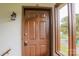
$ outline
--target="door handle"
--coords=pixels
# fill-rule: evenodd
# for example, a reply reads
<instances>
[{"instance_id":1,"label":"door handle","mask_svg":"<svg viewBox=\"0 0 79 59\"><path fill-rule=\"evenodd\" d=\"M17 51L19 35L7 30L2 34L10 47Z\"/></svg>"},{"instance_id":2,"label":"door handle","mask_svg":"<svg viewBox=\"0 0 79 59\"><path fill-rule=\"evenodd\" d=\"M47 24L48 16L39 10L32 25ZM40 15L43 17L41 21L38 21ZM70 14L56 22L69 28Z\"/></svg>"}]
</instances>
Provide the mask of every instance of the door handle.
<instances>
[{"instance_id":1,"label":"door handle","mask_svg":"<svg viewBox=\"0 0 79 59\"><path fill-rule=\"evenodd\" d=\"M24 46L27 46L28 44L28 42L26 41L24 41Z\"/></svg>"}]
</instances>

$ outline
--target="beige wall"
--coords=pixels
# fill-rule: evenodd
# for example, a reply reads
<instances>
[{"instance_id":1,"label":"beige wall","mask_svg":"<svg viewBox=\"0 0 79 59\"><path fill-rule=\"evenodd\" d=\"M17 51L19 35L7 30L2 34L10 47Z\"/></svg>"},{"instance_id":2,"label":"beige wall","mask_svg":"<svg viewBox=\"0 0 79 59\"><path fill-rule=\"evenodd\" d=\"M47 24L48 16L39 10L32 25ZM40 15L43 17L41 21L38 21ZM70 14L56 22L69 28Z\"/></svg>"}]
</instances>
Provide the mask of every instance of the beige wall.
<instances>
[{"instance_id":1,"label":"beige wall","mask_svg":"<svg viewBox=\"0 0 79 59\"><path fill-rule=\"evenodd\" d=\"M36 6L36 4L29 4L25 3L27 4L0 4L0 55L9 48L11 48L12 49L10 53L7 55L11 55L11 56L15 55L15 56L19 55L19 57L22 53L21 52L21 25L22 15L21 17L22 13L22 6ZM10 16L13 11L16 12L17 16L15 21L11 21L10 18ZM39 4L39 6L43 6L46 7L44 6L49 7L53 7L54 4Z\"/></svg>"}]
</instances>

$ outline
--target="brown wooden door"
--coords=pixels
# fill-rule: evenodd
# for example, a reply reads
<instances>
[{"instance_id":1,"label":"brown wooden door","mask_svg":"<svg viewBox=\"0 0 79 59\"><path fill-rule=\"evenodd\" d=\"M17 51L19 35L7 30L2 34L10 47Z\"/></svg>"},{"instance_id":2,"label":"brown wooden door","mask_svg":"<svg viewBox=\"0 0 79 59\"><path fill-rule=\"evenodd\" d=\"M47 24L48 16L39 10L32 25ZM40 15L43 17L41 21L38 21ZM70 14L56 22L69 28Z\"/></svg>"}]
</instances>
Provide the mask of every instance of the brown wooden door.
<instances>
[{"instance_id":1,"label":"brown wooden door","mask_svg":"<svg viewBox=\"0 0 79 59\"><path fill-rule=\"evenodd\" d=\"M46 56L50 55L50 45L49 32L49 11L43 11L29 10L25 10L24 21L25 19L24 24L24 55L29 56Z\"/></svg>"}]
</instances>

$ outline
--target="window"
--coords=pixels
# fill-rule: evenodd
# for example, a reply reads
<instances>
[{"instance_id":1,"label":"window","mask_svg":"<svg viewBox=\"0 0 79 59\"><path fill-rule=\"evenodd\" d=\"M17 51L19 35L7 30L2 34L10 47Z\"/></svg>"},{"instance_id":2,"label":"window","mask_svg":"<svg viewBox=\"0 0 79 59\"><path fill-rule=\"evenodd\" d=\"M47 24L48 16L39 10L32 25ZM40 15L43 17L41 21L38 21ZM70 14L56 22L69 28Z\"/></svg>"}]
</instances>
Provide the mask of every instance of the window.
<instances>
[{"instance_id":1,"label":"window","mask_svg":"<svg viewBox=\"0 0 79 59\"><path fill-rule=\"evenodd\" d=\"M74 4L68 3L70 4L59 4L55 5L55 50L56 54L60 55L58 56L64 55L65 56L70 55L71 56L76 55L76 49L79 45L76 45L76 30L74 30L78 27L76 27L75 18L74 8ZM77 33L79 32L78 30ZM77 34L77 36L78 36L78 35ZM77 40L77 42L78 42L78 41Z\"/></svg>"},{"instance_id":2,"label":"window","mask_svg":"<svg viewBox=\"0 0 79 59\"><path fill-rule=\"evenodd\" d=\"M62 54L63 55L68 55L68 5L67 4L64 4L60 5L60 6L56 8L56 16L57 14L56 23L56 53L60 55Z\"/></svg>"},{"instance_id":3,"label":"window","mask_svg":"<svg viewBox=\"0 0 79 59\"><path fill-rule=\"evenodd\" d=\"M76 22L76 55L78 55L79 57L79 4L75 4L75 10Z\"/></svg>"},{"instance_id":4,"label":"window","mask_svg":"<svg viewBox=\"0 0 79 59\"><path fill-rule=\"evenodd\" d=\"M59 25L60 29L60 32L59 30L60 34L60 40L59 38L60 42L60 53L65 54L63 55L68 55L68 12L67 3L66 5L61 8L60 7L59 13L60 17L59 18L60 22L59 20L60 27Z\"/></svg>"}]
</instances>

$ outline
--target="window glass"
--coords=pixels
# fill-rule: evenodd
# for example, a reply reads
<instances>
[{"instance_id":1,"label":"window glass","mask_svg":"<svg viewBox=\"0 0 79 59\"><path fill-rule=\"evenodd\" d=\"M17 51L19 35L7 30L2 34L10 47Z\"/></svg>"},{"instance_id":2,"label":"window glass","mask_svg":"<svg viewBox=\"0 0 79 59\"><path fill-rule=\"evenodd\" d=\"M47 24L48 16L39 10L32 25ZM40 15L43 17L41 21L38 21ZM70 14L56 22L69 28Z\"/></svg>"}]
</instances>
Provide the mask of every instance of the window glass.
<instances>
[{"instance_id":1,"label":"window glass","mask_svg":"<svg viewBox=\"0 0 79 59\"><path fill-rule=\"evenodd\" d=\"M64 55L68 55L68 10L67 3L66 5L62 7L59 11L59 15L60 23L59 21L60 25L60 53L62 53Z\"/></svg>"},{"instance_id":2,"label":"window glass","mask_svg":"<svg viewBox=\"0 0 79 59\"><path fill-rule=\"evenodd\" d=\"M75 6L75 10L76 22L76 55L79 55L79 4L76 3Z\"/></svg>"}]
</instances>

